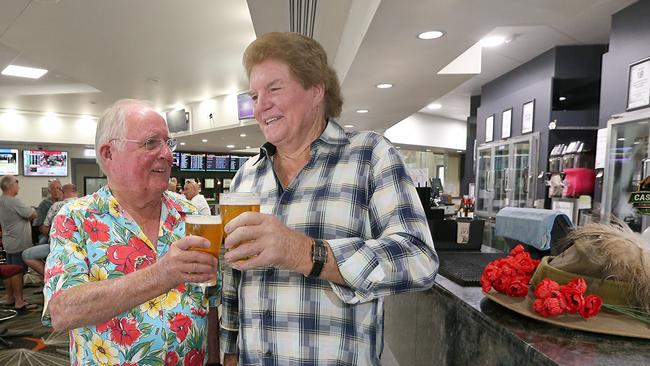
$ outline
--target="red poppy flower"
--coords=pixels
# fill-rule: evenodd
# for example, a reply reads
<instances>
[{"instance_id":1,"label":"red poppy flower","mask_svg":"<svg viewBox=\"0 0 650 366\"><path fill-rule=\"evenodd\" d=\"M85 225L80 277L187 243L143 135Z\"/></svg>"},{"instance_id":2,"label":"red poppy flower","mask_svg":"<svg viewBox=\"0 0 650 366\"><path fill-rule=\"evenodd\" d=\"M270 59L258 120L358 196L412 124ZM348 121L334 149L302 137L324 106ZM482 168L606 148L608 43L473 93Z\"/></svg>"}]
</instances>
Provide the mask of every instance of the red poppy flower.
<instances>
[{"instance_id":1,"label":"red poppy flower","mask_svg":"<svg viewBox=\"0 0 650 366\"><path fill-rule=\"evenodd\" d=\"M170 328L176 335L176 336L181 342L185 340L192 324L192 320L184 314L177 313L172 320L169 320Z\"/></svg>"},{"instance_id":2,"label":"red poppy flower","mask_svg":"<svg viewBox=\"0 0 650 366\"><path fill-rule=\"evenodd\" d=\"M587 288L587 286L586 282L583 277L579 277L572 280L565 285L565 287L568 287L575 288L578 293L583 294L584 294Z\"/></svg>"},{"instance_id":3,"label":"red poppy flower","mask_svg":"<svg viewBox=\"0 0 650 366\"><path fill-rule=\"evenodd\" d=\"M168 366L176 366L179 360L179 357L177 353L173 351L171 352L167 352L165 356L165 365Z\"/></svg>"},{"instance_id":4,"label":"red poppy flower","mask_svg":"<svg viewBox=\"0 0 650 366\"><path fill-rule=\"evenodd\" d=\"M597 315L600 311L602 304L602 300L599 296L595 295L588 295L584 300L584 306L579 309L579 313L584 319L589 318Z\"/></svg>"},{"instance_id":5,"label":"red poppy flower","mask_svg":"<svg viewBox=\"0 0 650 366\"><path fill-rule=\"evenodd\" d=\"M140 269L147 267L155 262L155 254L142 240L137 237L131 237L126 245L113 245L108 248L107 253L107 257L110 262L116 264L116 269L126 274L134 271Z\"/></svg>"},{"instance_id":6,"label":"red poppy flower","mask_svg":"<svg viewBox=\"0 0 650 366\"><path fill-rule=\"evenodd\" d=\"M511 250L510 255L513 256L514 256L520 253L525 252L525 251L524 247L520 244L518 244Z\"/></svg>"},{"instance_id":7,"label":"red poppy flower","mask_svg":"<svg viewBox=\"0 0 650 366\"><path fill-rule=\"evenodd\" d=\"M560 285L556 282L548 278L544 278L536 287L534 291L535 298L543 299L551 296L554 291L560 291Z\"/></svg>"},{"instance_id":8,"label":"red poppy flower","mask_svg":"<svg viewBox=\"0 0 650 366\"><path fill-rule=\"evenodd\" d=\"M513 297L524 297L528 295L528 285L529 281L528 277L521 277L511 281L506 289L506 295Z\"/></svg>"},{"instance_id":9,"label":"red poppy flower","mask_svg":"<svg viewBox=\"0 0 650 366\"><path fill-rule=\"evenodd\" d=\"M111 331L110 336L111 340L117 344L123 346L130 346L139 339L141 332L137 327L137 324L135 320L126 318L122 318L111 323L109 325Z\"/></svg>"},{"instance_id":10,"label":"red poppy flower","mask_svg":"<svg viewBox=\"0 0 650 366\"><path fill-rule=\"evenodd\" d=\"M109 233L109 229L108 225L93 219L88 219L83 221L83 228L85 232L87 232L90 238L90 241L95 242L107 242L110 236Z\"/></svg>"},{"instance_id":11,"label":"red poppy flower","mask_svg":"<svg viewBox=\"0 0 650 366\"><path fill-rule=\"evenodd\" d=\"M506 293L508 287L511 281L512 277L508 276L502 275L492 283L492 286L498 291L504 293Z\"/></svg>"},{"instance_id":12,"label":"red poppy flower","mask_svg":"<svg viewBox=\"0 0 650 366\"><path fill-rule=\"evenodd\" d=\"M57 215L54 219L53 225L55 228L55 236L60 237L66 239L70 239L77 230L77 227L73 219L70 217L62 215Z\"/></svg>"},{"instance_id":13,"label":"red poppy flower","mask_svg":"<svg viewBox=\"0 0 650 366\"><path fill-rule=\"evenodd\" d=\"M193 348L185 355L184 362L183 361L184 366L201 366L203 365L203 361L205 357L205 352L197 349Z\"/></svg>"},{"instance_id":14,"label":"red poppy flower","mask_svg":"<svg viewBox=\"0 0 650 366\"><path fill-rule=\"evenodd\" d=\"M566 285L565 286L561 286L560 291L564 297L566 304L567 308L567 312L573 314L577 313L584 305L584 301L583 294L575 287L573 287Z\"/></svg>"},{"instance_id":15,"label":"red poppy flower","mask_svg":"<svg viewBox=\"0 0 650 366\"><path fill-rule=\"evenodd\" d=\"M533 307L536 312L545 317L551 317L559 315L565 312L566 304L562 296L555 296L542 299L536 299L533 304Z\"/></svg>"}]
</instances>

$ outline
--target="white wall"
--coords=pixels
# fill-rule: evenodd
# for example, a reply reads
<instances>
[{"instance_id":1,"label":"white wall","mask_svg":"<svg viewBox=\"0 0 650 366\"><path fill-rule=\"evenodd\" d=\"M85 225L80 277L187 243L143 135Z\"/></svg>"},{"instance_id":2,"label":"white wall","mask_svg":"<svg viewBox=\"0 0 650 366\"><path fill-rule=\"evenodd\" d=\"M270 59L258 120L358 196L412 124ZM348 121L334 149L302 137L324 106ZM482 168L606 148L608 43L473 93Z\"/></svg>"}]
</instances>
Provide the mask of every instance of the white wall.
<instances>
[{"instance_id":1,"label":"white wall","mask_svg":"<svg viewBox=\"0 0 650 366\"><path fill-rule=\"evenodd\" d=\"M467 122L456 120L420 113L415 113L391 127L384 134L392 143L424 146L458 150L466 150Z\"/></svg>"},{"instance_id":2,"label":"white wall","mask_svg":"<svg viewBox=\"0 0 650 366\"><path fill-rule=\"evenodd\" d=\"M228 126L239 126L237 103L237 94L230 94L209 99L201 102L188 104L186 108L190 110L190 118L191 132L198 132L202 130L206 130ZM208 117L212 113L212 120Z\"/></svg>"},{"instance_id":3,"label":"white wall","mask_svg":"<svg viewBox=\"0 0 650 366\"><path fill-rule=\"evenodd\" d=\"M69 144L82 144L93 145L97 121L95 117L71 116L66 116L41 113L19 112L0 110L0 141L11 141L17 143L46 143Z\"/></svg>"}]
</instances>

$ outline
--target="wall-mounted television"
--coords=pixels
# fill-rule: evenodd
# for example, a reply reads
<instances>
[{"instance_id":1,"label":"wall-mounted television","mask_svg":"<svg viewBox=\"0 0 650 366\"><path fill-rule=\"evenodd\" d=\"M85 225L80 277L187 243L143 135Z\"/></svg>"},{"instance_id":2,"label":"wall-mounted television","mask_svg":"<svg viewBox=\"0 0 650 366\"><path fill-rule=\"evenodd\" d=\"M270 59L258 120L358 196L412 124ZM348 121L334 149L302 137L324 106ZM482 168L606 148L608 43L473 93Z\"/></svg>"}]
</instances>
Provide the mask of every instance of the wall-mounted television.
<instances>
[{"instance_id":1,"label":"wall-mounted television","mask_svg":"<svg viewBox=\"0 0 650 366\"><path fill-rule=\"evenodd\" d=\"M173 133L176 132L183 132L189 130L189 112L186 112L185 109L180 109L172 111L166 113L166 119L169 131Z\"/></svg>"},{"instance_id":2,"label":"wall-mounted television","mask_svg":"<svg viewBox=\"0 0 650 366\"><path fill-rule=\"evenodd\" d=\"M245 163L250 157L251 156L241 156L231 155L230 158L230 171L233 172L237 172L241 166L243 166Z\"/></svg>"},{"instance_id":3,"label":"wall-mounted television","mask_svg":"<svg viewBox=\"0 0 650 366\"><path fill-rule=\"evenodd\" d=\"M230 157L227 155L221 155L208 153L206 156L206 171L227 172L229 171L229 163Z\"/></svg>"},{"instance_id":4,"label":"wall-mounted television","mask_svg":"<svg viewBox=\"0 0 650 366\"><path fill-rule=\"evenodd\" d=\"M5 175L18 175L19 164L18 161L18 149L0 148L0 176Z\"/></svg>"},{"instance_id":5,"label":"wall-mounted television","mask_svg":"<svg viewBox=\"0 0 650 366\"><path fill-rule=\"evenodd\" d=\"M205 164L206 154L202 153L182 152L180 154L180 171L205 171Z\"/></svg>"},{"instance_id":6,"label":"wall-mounted television","mask_svg":"<svg viewBox=\"0 0 650 366\"><path fill-rule=\"evenodd\" d=\"M238 110L238 116L240 120L254 118L253 103L252 99L248 93L242 93L237 96Z\"/></svg>"},{"instance_id":7,"label":"wall-mounted television","mask_svg":"<svg viewBox=\"0 0 650 366\"><path fill-rule=\"evenodd\" d=\"M68 157L66 151L38 150L23 150L24 176L68 176Z\"/></svg>"}]
</instances>

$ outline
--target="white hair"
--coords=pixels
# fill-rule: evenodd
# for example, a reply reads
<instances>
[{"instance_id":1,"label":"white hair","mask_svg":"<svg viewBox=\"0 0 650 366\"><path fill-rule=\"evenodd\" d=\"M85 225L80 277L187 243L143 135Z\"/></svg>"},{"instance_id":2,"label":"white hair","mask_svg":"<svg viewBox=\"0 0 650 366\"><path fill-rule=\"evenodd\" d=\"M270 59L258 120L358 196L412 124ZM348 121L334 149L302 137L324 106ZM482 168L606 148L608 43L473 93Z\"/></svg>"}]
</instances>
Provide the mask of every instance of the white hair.
<instances>
[{"instance_id":1,"label":"white hair","mask_svg":"<svg viewBox=\"0 0 650 366\"><path fill-rule=\"evenodd\" d=\"M119 139L125 137L126 127L126 112L131 106L138 105L147 108L153 109L153 104L148 101L133 99L122 99L117 101L105 110L98 121L96 130L95 141L96 160L102 171L107 174L102 163L99 149L101 145L107 143L113 139ZM116 148L119 150L123 149L124 143L120 141L116 143Z\"/></svg>"}]
</instances>

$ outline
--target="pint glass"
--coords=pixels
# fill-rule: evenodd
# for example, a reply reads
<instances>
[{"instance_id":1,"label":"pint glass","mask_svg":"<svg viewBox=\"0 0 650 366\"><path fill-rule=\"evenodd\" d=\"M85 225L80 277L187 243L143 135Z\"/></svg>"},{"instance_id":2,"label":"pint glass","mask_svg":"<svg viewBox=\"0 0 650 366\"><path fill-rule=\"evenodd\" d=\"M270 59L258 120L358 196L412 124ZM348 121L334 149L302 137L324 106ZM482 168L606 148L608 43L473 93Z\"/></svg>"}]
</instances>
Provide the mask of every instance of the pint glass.
<instances>
[{"instance_id":1,"label":"pint glass","mask_svg":"<svg viewBox=\"0 0 650 366\"><path fill-rule=\"evenodd\" d=\"M250 192L229 192L220 194L219 206L220 212L223 216L223 224L224 226L230 221L242 213L250 211L253 212L260 212L260 199L259 194Z\"/></svg>"},{"instance_id":2,"label":"pint glass","mask_svg":"<svg viewBox=\"0 0 650 366\"><path fill-rule=\"evenodd\" d=\"M223 225L219 216L191 215L187 215L185 219L185 236L193 235L203 237L210 241L210 247L206 248L191 248L191 250L206 252L218 259L223 237ZM201 284L207 286L212 286L216 285L216 277L215 279Z\"/></svg>"}]
</instances>

